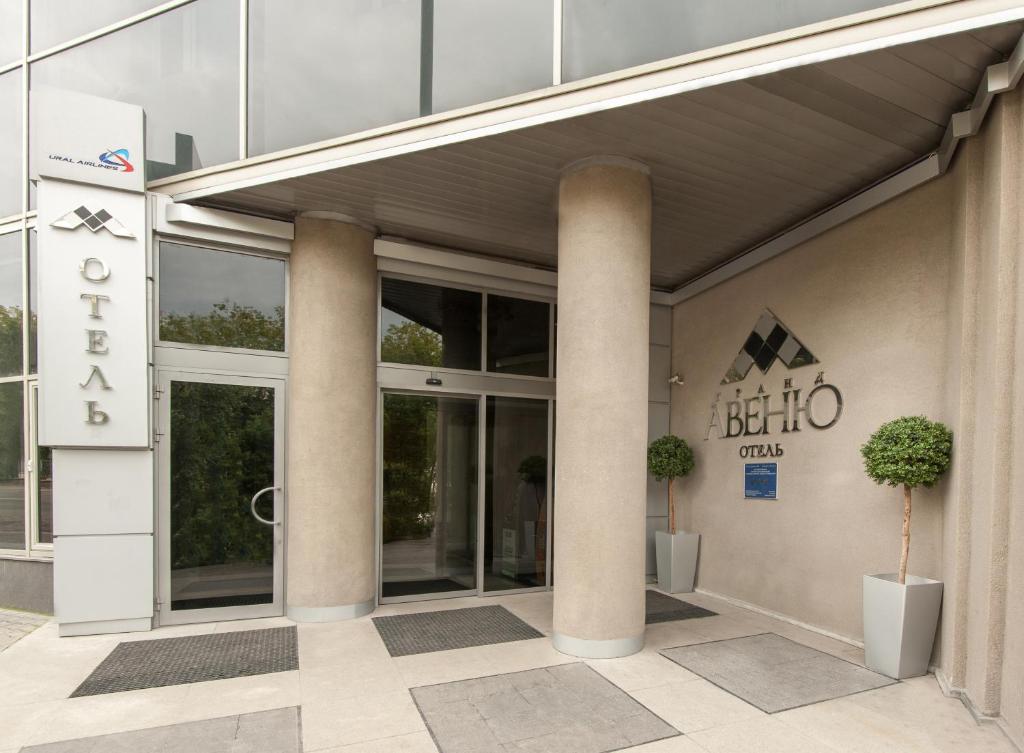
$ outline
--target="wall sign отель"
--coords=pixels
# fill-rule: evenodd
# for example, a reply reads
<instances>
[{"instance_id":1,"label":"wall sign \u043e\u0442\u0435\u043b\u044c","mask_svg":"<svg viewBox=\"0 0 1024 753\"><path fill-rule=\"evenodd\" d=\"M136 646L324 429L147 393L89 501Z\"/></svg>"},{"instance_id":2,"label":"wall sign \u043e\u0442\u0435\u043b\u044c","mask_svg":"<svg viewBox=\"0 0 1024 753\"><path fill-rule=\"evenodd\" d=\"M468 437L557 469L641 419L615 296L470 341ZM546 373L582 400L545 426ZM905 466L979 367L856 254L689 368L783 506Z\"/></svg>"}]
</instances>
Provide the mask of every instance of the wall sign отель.
<instances>
[{"instance_id":1,"label":"wall sign \u043e\u0442\u0435\u043b\u044c","mask_svg":"<svg viewBox=\"0 0 1024 753\"><path fill-rule=\"evenodd\" d=\"M844 402L840 389L825 380L825 371L818 370L811 386L795 386L792 377L785 377L782 394L774 397L766 392L763 384L759 384L753 396L744 397L742 388L736 388L734 399L723 400L721 392L715 395L705 432L705 440L709 440L713 432L721 439L770 436L774 431L784 434L799 432L806 426L823 431L834 426L842 415ZM766 308L722 381L723 385L743 381L755 365L765 375L777 359L791 369L818 363L813 354ZM739 455L744 458L770 458L783 456L784 450L780 443L751 443L740 446Z\"/></svg>"}]
</instances>

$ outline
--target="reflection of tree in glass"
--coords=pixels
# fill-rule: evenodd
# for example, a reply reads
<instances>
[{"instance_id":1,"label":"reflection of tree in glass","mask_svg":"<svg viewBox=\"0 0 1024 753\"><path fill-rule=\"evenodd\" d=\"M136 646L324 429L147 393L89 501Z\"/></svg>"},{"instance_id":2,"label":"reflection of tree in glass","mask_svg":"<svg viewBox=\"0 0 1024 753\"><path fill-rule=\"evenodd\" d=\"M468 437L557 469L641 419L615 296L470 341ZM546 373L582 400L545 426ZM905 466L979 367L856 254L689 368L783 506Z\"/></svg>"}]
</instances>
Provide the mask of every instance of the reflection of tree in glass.
<instances>
[{"instance_id":1,"label":"reflection of tree in glass","mask_svg":"<svg viewBox=\"0 0 1024 753\"><path fill-rule=\"evenodd\" d=\"M381 360L385 362L437 366L442 366L442 342L440 334L426 327L411 321L406 321L399 324L391 324L383 336L381 346Z\"/></svg>"},{"instance_id":2,"label":"reflection of tree in glass","mask_svg":"<svg viewBox=\"0 0 1024 753\"><path fill-rule=\"evenodd\" d=\"M241 562L268 564L272 562L272 537L270 528L255 521L250 513L250 498L258 489L273 485L274 431L274 393L272 388L173 381L171 395L171 551L172 569Z\"/></svg>"},{"instance_id":3,"label":"reflection of tree in glass","mask_svg":"<svg viewBox=\"0 0 1024 753\"><path fill-rule=\"evenodd\" d=\"M382 539L386 542L403 538L418 538L430 535L434 525L434 500L436 480L437 401L429 397L388 394L385 398L383 422L383 487L385 491ZM414 322L408 321L390 325L382 338L381 361L396 363L410 363L439 366L441 362L441 339L438 334Z\"/></svg>"},{"instance_id":4,"label":"reflection of tree in glass","mask_svg":"<svg viewBox=\"0 0 1024 753\"><path fill-rule=\"evenodd\" d=\"M22 309L18 306L0 306L0 375L9 376L21 373L22 355ZM35 324L35 316L30 323Z\"/></svg>"},{"instance_id":5,"label":"reflection of tree in glass","mask_svg":"<svg viewBox=\"0 0 1024 753\"><path fill-rule=\"evenodd\" d=\"M190 313L186 314L166 312L161 313L160 324L160 339L164 341L261 350L284 351L284 307L276 306L271 316L253 307L225 301L213 305L213 310L205 314Z\"/></svg>"}]
</instances>

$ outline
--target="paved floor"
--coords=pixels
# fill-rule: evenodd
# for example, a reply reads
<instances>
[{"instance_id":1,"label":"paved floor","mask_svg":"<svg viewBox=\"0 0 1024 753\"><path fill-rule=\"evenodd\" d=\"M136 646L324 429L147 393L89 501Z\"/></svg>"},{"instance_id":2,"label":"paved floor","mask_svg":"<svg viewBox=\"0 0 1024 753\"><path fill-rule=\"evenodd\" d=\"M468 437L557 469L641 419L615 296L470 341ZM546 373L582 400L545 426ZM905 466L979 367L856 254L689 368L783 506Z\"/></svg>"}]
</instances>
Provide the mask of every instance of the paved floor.
<instances>
[{"instance_id":1,"label":"paved floor","mask_svg":"<svg viewBox=\"0 0 1024 753\"><path fill-rule=\"evenodd\" d=\"M301 706L301 739L304 753L436 753L437 747L411 692L412 688L578 663L552 649L549 637L391 658L369 616L344 623L299 624L298 631L299 670L75 698L68 697L120 642L292 625L283 618L171 627L144 634L59 639L53 622L34 631L0 654L0 753L12 753L29 746ZM583 662L681 734L628 749L635 753L1016 753L997 726L976 724L959 701L943 697L933 677L924 677L770 715L660 655L663 649L772 632L854 663L863 663L860 649L699 594L686 594L684 600L719 613L715 616L648 625L645 650L627 658ZM548 637L552 632L550 592L384 605L373 616L500 605Z\"/></svg>"},{"instance_id":2,"label":"paved floor","mask_svg":"<svg viewBox=\"0 0 1024 753\"><path fill-rule=\"evenodd\" d=\"M895 681L861 666L772 633L664 649L662 654L683 667L767 713L774 713L889 685Z\"/></svg>"},{"instance_id":3,"label":"paved floor","mask_svg":"<svg viewBox=\"0 0 1024 753\"><path fill-rule=\"evenodd\" d=\"M0 609L0 651L4 650L26 635L47 622L48 617L33 613L4 609Z\"/></svg>"}]
</instances>

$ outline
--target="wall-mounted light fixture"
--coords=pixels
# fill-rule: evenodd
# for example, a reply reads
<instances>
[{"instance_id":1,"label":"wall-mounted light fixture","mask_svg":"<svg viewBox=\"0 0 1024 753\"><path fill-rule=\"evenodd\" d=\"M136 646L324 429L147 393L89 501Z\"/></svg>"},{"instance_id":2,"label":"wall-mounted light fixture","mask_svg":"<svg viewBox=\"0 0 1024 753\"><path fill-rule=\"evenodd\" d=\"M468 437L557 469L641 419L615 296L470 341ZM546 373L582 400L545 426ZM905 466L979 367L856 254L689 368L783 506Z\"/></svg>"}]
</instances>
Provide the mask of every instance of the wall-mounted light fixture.
<instances>
[{"instance_id":1,"label":"wall-mounted light fixture","mask_svg":"<svg viewBox=\"0 0 1024 753\"><path fill-rule=\"evenodd\" d=\"M669 378L669 384L672 385L672 384L682 386L684 383L684 378L680 374L676 373Z\"/></svg>"},{"instance_id":2,"label":"wall-mounted light fixture","mask_svg":"<svg viewBox=\"0 0 1024 753\"><path fill-rule=\"evenodd\" d=\"M426 384L432 386L442 386L442 380L438 377L436 372L431 372L429 377L425 381Z\"/></svg>"}]
</instances>

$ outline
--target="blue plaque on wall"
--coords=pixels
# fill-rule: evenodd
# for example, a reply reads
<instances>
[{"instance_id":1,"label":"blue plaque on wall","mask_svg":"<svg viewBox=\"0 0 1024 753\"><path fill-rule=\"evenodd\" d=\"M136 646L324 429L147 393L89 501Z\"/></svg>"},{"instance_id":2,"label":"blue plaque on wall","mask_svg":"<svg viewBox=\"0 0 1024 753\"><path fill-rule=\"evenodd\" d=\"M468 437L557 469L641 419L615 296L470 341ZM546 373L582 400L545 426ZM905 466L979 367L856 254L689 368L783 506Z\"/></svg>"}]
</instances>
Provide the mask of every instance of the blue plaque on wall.
<instances>
[{"instance_id":1,"label":"blue plaque on wall","mask_svg":"<svg viewBox=\"0 0 1024 753\"><path fill-rule=\"evenodd\" d=\"M745 499L777 499L778 485L778 463L747 463L744 467L744 481Z\"/></svg>"}]
</instances>

